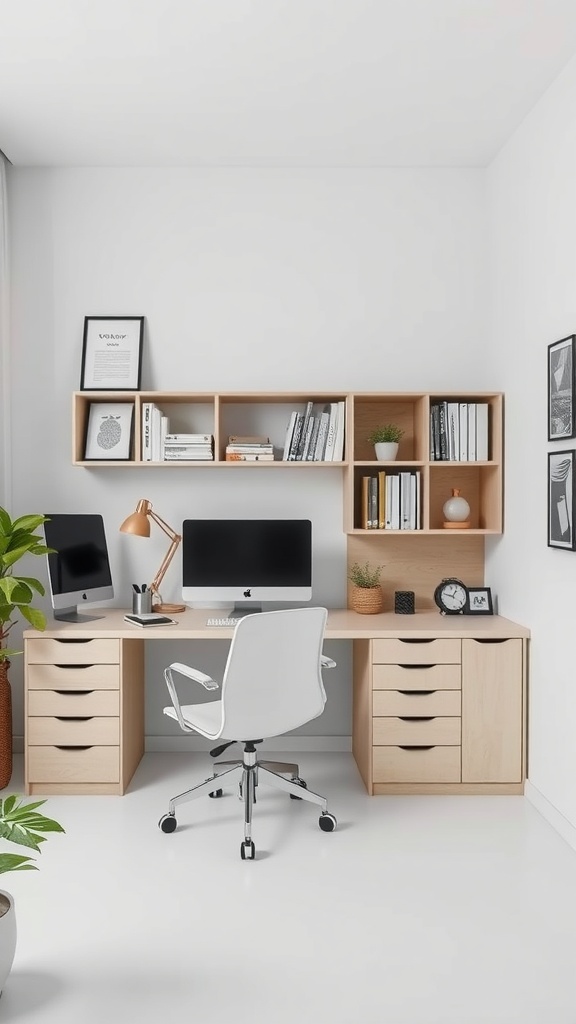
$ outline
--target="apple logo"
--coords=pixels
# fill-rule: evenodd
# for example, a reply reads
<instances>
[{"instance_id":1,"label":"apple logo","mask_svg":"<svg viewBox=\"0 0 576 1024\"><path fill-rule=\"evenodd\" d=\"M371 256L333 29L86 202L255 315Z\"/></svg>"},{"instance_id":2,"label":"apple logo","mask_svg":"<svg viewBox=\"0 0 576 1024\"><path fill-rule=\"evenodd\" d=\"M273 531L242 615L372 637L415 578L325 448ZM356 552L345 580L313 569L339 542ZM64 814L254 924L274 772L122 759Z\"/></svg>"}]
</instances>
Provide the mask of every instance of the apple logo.
<instances>
[{"instance_id":1,"label":"apple logo","mask_svg":"<svg viewBox=\"0 0 576 1024\"><path fill-rule=\"evenodd\" d=\"M243 592L243 596L247 598L249 598L252 596L251 593L251 589L247 589Z\"/></svg>"}]
</instances>

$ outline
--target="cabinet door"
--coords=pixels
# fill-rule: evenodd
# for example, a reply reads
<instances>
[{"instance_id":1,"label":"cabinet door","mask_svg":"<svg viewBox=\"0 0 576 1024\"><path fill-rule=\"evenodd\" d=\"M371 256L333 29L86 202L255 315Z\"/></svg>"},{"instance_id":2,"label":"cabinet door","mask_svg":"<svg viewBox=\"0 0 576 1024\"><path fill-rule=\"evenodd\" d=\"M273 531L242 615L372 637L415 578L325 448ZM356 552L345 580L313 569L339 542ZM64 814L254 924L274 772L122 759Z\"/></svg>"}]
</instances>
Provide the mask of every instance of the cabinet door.
<instances>
[{"instance_id":1,"label":"cabinet door","mask_svg":"<svg viewBox=\"0 0 576 1024\"><path fill-rule=\"evenodd\" d=\"M465 638L462 642L462 782L510 782L522 782L523 711L522 691L523 685L522 642L519 638L502 641L479 641Z\"/></svg>"}]
</instances>

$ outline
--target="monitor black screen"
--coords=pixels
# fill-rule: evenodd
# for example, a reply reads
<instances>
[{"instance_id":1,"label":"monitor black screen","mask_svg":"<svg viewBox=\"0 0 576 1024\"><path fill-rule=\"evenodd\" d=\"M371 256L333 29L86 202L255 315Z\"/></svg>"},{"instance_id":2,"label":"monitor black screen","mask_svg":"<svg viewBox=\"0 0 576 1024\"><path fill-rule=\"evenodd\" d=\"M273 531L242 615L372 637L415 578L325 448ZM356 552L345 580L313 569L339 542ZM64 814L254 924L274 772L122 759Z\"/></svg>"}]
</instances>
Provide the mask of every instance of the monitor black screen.
<instances>
[{"instance_id":1,"label":"monitor black screen","mask_svg":"<svg viewBox=\"0 0 576 1024\"><path fill-rule=\"evenodd\" d=\"M102 516L97 514L47 514L48 518L43 527L47 546L56 549L47 556L49 583L55 617L77 622L75 605L108 599L114 596L104 525Z\"/></svg>"}]
</instances>

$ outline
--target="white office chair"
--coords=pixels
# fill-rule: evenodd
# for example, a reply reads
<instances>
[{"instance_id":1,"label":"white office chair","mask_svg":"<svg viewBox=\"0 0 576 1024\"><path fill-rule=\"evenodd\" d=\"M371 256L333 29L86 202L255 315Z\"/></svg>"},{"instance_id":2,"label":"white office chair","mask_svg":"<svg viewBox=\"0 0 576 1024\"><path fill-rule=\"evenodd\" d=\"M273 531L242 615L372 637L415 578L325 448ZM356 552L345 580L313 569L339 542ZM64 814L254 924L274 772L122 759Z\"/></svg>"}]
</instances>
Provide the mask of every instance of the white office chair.
<instances>
[{"instance_id":1,"label":"white office chair","mask_svg":"<svg viewBox=\"0 0 576 1024\"><path fill-rule=\"evenodd\" d=\"M177 721L184 732L196 732L212 740L227 740L210 752L218 758L226 747L237 741L244 743L243 760L216 763L215 767L225 767L205 781L169 800L169 811L158 822L162 831L169 833L176 829L175 806L207 793L211 797L222 796L221 784L240 783L240 793L245 809L244 839L241 845L241 859L255 859L255 847L251 834L252 807L256 799L256 787L261 782L286 792L293 798L307 800L322 807L318 825L324 832L336 829L336 818L328 812L325 798L307 789L306 784L299 776L298 765L258 760L255 745L266 738L283 734L319 716L324 709L326 698L321 672L321 667L332 668L336 663L321 653L327 614L326 609L316 607L251 614L240 620L235 629L223 677L220 701L187 705L181 704L173 678L175 673L199 683L208 690L218 689L218 683L200 671L180 663L173 663L163 672L173 705L164 708L164 713Z\"/></svg>"}]
</instances>

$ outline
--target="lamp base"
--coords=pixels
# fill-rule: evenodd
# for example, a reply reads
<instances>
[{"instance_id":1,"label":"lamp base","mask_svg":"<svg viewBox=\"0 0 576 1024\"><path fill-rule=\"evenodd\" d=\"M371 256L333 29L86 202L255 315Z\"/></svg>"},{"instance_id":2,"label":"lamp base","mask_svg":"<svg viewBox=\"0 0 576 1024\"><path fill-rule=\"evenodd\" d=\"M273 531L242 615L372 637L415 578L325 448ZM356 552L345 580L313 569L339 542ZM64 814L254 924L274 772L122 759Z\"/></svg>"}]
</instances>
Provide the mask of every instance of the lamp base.
<instances>
[{"instance_id":1,"label":"lamp base","mask_svg":"<svg viewBox=\"0 0 576 1024\"><path fill-rule=\"evenodd\" d=\"M165 614L172 614L184 612L186 609L185 605L169 603L160 603L151 605L154 612Z\"/></svg>"}]
</instances>

